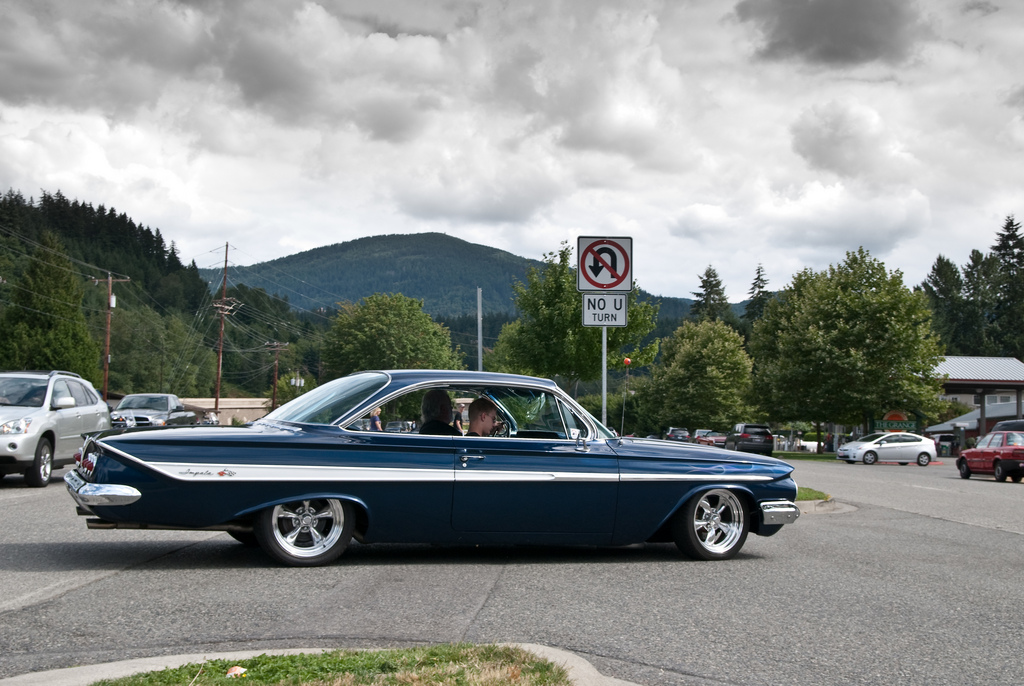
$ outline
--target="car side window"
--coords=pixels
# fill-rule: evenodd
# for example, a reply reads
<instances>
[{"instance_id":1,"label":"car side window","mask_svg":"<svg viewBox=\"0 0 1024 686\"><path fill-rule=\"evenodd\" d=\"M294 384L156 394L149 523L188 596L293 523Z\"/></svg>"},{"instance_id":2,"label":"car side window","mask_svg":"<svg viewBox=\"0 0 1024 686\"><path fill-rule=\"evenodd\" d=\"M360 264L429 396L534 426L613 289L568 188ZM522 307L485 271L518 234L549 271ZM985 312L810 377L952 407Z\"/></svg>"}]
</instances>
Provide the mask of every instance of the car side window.
<instances>
[{"instance_id":1,"label":"car side window","mask_svg":"<svg viewBox=\"0 0 1024 686\"><path fill-rule=\"evenodd\" d=\"M568 436L572 438L572 431L575 429L579 430L579 434L580 438L590 438L588 429L586 423L571 410L570 408L560 401L557 402L561 411L563 421L568 431Z\"/></svg>"},{"instance_id":2,"label":"car side window","mask_svg":"<svg viewBox=\"0 0 1024 686\"><path fill-rule=\"evenodd\" d=\"M68 386L68 382L63 379L59 379L55 381L51 398L51 403L55 405L58 400L69 397L74 398Z\"/></svg>"},{"instance_id":3,"label":"car side window","mask_svg":"<svg viewBox=\"0 0 1024 686\"><path fill-rule=\"evenodd\" d=\"M1018 433L1007 433L1006 436L1006 446L1020 446L1024 445L1024 436Z\"/></svg>"},{"instance_id":4,"label":"car side window","mask_svg":"<svg viewBox=\"0 0 1024 686\"><path fill-rule=\"evenodd\" d=\"M67 382L77 407L92 405L93 402L85 387L78 383L73 381Z\"/></svg>"},{"instance_id":5,"label":"car side window","mask_svg":"<svg viewBox=\"0 0 1024 686\"><path fill-rule=\"evenodd\" d=\"M991 439L991 434L982 437L977 441L974 447L977 448L983 448L988 447L988 444Z\"/></svg>"},{"instance_id":6,"label":"car side window","mask_svg":"<svg viewBox=\"0 0 1024 686\"><path fill-rule=\"evenodd\" d=\"M1001 447L1003 444L1003 434L999 433L996 434L992 434L989 443L986 447L993 448Z\"/></svg>"}]
</instances>

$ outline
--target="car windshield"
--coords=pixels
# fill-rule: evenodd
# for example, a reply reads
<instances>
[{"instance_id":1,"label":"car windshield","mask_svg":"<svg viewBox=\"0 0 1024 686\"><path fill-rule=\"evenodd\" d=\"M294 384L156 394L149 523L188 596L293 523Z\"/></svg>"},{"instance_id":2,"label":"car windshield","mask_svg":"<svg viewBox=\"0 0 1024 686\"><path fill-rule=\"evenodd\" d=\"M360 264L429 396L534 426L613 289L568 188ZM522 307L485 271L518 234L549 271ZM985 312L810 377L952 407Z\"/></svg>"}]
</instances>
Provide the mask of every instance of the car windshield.
<instances>
[{"instance_id":1,"label":"car windshield","mask_svg":"<svg viewBox=\"0 0 1024 686\"><path fill-rule=\"evenodd\" d=\"M11 377L0 378L0 405L36 407L41 407L45 398L47 383L47 379L38 379Z\"/></svg>"},{"instance_id":2,"label":"car windshield","mask_svg":"<svg viewBox=\"0 0 1024 686\"><path fill-rule=\"evenodd\" d=\"M168 410L168 399L163 396L130 395L125 397L114 410L135 409L144 409L162 411Z\"/></svg>"},{"instance_id":3,"label":"car windshield","mask_svg":"<svg viewBox=\"0 0 1024 686\"><path fill-rule=\"evenodd\" d=\"M326 384L306 393L278 408L264 417L265 420L274 420L300 423L323 424L332 424L336 422L370 395L384 387L390 379L386 374L376 372L362 372L341 378Z\"/></svg>"}]
</instances>

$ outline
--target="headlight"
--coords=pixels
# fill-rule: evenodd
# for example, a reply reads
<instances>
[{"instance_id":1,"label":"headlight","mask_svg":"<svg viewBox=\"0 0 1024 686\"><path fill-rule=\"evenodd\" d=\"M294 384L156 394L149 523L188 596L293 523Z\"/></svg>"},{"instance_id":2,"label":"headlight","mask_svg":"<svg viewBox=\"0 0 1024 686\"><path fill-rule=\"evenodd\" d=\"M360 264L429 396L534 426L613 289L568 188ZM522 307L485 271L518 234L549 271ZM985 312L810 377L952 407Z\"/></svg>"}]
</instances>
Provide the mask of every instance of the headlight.
<instances>
[{"instance_id":1,"label":"headlight","mask_svg":"<svg viewBox=\"0 0 1024 686\"><path fill-rule=\"evenodd\" d=\"M22 434L27 433L32 421L30 418L28 419L22 419L12 420L0 425L0 434Z\"/></svg>"},{"instance_id":2,"label":"headlight","mask_svg":"<svg viewBox=\"0 0 1024 686\"><path fill-rule=\"evenodd\" d=\"M155 418L151 420L151 424L155 426L162 426L166 424L166 419L159 419Z\"/></svg>"}]
</instances>

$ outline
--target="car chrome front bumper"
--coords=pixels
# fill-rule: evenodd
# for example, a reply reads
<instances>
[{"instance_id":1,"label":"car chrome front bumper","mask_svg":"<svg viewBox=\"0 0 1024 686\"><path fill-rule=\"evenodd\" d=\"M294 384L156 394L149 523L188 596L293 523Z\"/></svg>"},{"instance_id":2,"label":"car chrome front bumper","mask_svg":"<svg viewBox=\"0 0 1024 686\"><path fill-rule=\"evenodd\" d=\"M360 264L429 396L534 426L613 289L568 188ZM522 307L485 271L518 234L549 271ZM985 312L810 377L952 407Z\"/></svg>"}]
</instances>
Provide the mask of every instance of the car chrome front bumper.
<instances>
[{"instance_id":1,"label":"car chrome front bumper","mask_svg":"<svg viewBox=\"0 0 1024 686\"><path fill-rule=\"evenodd\" d=\"M760 503L762 522L765 525L780 525L794 523L800 515L800 511L797 505L790 501L786 500L774 500Z\"/></svg>"},{"instance_id":2,"label":"car chrome front bumper","mask_svg":"<svg viewBox=\"0 0 1024 686\"><path fill-rule=\"evenodd\" d=\"M65 474L64 479L69 492L79 505L85 508L96 506L108 506L127 505L135 502L141 498L141 493L136 489L130 486L113 484L97 484L85 482L73 468Z\"/></svg>"}]
</instances>

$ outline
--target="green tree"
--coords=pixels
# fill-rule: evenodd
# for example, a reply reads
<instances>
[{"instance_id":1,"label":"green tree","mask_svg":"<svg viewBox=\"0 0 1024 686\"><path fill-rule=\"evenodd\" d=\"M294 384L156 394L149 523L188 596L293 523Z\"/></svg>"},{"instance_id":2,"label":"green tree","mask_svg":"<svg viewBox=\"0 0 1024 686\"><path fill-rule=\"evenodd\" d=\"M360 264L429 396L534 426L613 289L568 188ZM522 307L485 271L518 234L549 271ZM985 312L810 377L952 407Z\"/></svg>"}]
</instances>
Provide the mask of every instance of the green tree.
<instances>
[{"instance_id":1,"label":"green tree","mask_svg":"<svg viewBox=\"0 0 1024 686\"><path fill-rule=\"evenodd\" d=\"M768 282L764 270L763 265L758 264L752 284L748 294L749 298L744 311L743 320L749 324L751 324L762 316L765 307L772 295L767 289Z\"/></svg>"},{"instance_id":2,"label":"green tree","mask_svg":"<svg viewBox=\"0 0 1024 686\"><path fill-rule=\"evenodd\" d=\"M690 318L696 321L702 321L706 320L715 321L726 319L730 308L722 282L716 270L710 264L700 278L700 290L691 294L695 296L695 300L690 309Z\"/></svg>"},{"instance_id":3,"label":"green tree","mask_svg":"<svg viewBox=\"0 0 1024 686\"><path fill-rule=\"evenodd\" d=\"M766 307L764 316L755 324L750 346L755 365L753 390L756 401L773 421L803 420L857 424L867 415L886 409L904 409L934 416L938 409L939 381L932 375L942 352L932 326L926 294L905 288L900 271L887 272L883 264L862 248L846 254L845 262L818 273L808 269L797 274L790 285Z\"/></svg>"},{"instance_id":4,"label":"green tree","mask_svg":"<svg viewBox=\"0 0 1024 686\"><path fill-rule=\"evenodd\" d=\"M329 377L333 378L366 369L462 369L461 355L452 349L448 330L435 322L422 310L423 301L407 297L401 294L377 294L365 298L357 304L347 303L342 305L327 335L323 355Z\"/></svg>"},{"instance_id":5,"label":"green tree","mask_svg":"<svg viewBox=\"0 0 1024 686\"><path fill-rule=\"evenodd\" d=\"M933 313L933 326L949 353L955 355L970 354L971 342L964 340L964 321L966 316L967 304L964 293L965 285L959 269L951 260L940 254L936 259L928 276L921 286L927 296Z\"/></svg>"},{"instance_id":6,"label":"green tree","mask_svg":"<svg viewBox=\"0 0 1024 686\"><path fill-rule=\"evenodd\" d=\"M653 366L650 377L637 382L637 398L643 413L656 418L660 429L670 426L686 426L692 428L724 429L751 415L746 401L751 381L752 361L743 348L743 338L724 322L707 320L699 322L684 322L671 337L663 340L661 362Z\"/></svg>"},{"instance_id":7,"label":"green tree","mask_svg":"<svg viewBox=\"0 0 1024 686\"><path fill-rule=\"evenodd\" d=\"M81 306L84 293L82 281L74 271L61 243L52 233L44 232L40 238L40 244L27 268L13 288L12 305L6 308L0 325L4 333L0 340L0 366L10 369L59 369L75 372L95 382L100 381L100 346L91 336Z\"/></svg>"},{"instance_id":8,"label":"green tree","mask_svg":"<svg viewBox=\"0 0 1024 686\"><path fill-rule=\"evenodd\" d=\"M995 288L997 296L993 313L992 334L1002 354L1019 358L1024 356L1024 238L1021 234L1021 225L1015 220L1013 215L1009 215L998 233L996 242L992 249L992 254L996 260Z\"/></svg>"},{"instance_id":9,"label":"green tree","mask_svg":"<svg viewBox=\"0 0 1024 686\"><path fill-rule=\"evenodd\" d=\"M520 319L503 327L492 359L504 360L505 367L500 371L511 371L552 378L559 376L570 389L576 382L598 379L601 373L602 336L600 327L583 327L582 322L582 295L576 288L577 278L572 259L572 249L564 242L558 252L545 254L544 268L532 268L528 271L526 283L516 281L514 288L516 306L521 314ZM608 366L613 369L624 370L623 357L631 357L634 368L651 364L657 355L658 345L657 340L642 347L643 338L655 327L658 306L648 302L638 302L636 287L627 297L628 326L624 327L609 327L607 332Z\"/></svg>"}]
</instances>

